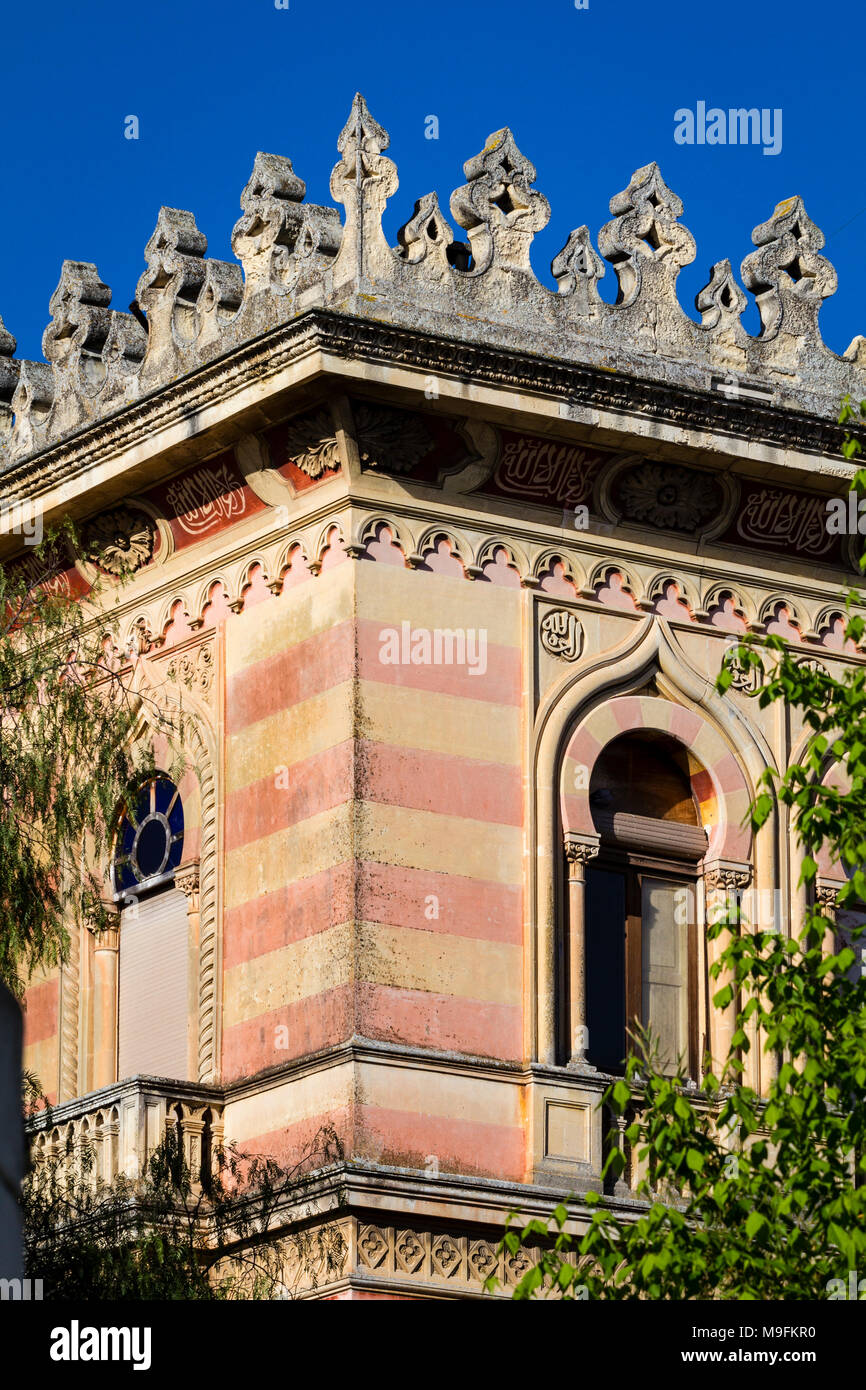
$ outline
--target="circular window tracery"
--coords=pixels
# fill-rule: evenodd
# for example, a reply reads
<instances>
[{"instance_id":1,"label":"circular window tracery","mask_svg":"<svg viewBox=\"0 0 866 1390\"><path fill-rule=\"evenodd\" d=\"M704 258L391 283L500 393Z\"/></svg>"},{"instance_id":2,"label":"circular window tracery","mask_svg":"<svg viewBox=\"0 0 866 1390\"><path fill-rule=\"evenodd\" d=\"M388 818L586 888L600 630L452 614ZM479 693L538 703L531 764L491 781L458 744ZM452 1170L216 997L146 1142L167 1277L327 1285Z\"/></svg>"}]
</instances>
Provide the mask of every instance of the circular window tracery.
<instances>
[{"instance_id":1,"label":"circular window tracery","mask_svg":"<svg viewBox=\"0 0 866 1390\"><path fill-rule=\"evenodd\" d=\"M152 889L171 880L182 856L184 831L183 808L178 789L168 777L159 774L143 784L134 807L129 805L125 808L118 828L112 872L115 896L119 897Z\"/></svg>"}]
</instances>

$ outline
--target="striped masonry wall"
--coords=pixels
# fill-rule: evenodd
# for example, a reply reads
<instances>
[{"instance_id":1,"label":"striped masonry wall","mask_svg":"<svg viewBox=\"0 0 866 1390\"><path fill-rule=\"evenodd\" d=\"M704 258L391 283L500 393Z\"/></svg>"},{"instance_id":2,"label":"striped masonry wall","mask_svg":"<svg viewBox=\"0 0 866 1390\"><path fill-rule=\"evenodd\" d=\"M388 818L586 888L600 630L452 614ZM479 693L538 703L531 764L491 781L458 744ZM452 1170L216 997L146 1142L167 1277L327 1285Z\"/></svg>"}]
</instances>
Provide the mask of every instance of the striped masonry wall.
<instances>
[{"instance_id":1,"label":"striped masonry wall","mask_svg":"<svg viewBox=\"0 0 866 1390\"><path fill-rule=\"evenodd\" d=\"M59 1098L60 1018L60 967L34 977L25 994L23 1045L23 1068L37 1077L49 1101L54 1104Z\"/></svg>"},{"instance_id":2,"label":"striped masonry wall","mask_svg":"<svg viewBox=\"0 0 866 1390\"><path fill-rule=\"evenodd\" d=\"M520 1062L523 1050L523 844L521 590L361 561L357 571L359 707L358 957L357 1030L365 1037L451 1054ZM364 1065L356 1121L356 1147L381 1163L522 1178L525 1142L518 1088L477 1069L368 1063ZM423 632L438 630L474 635L474 665L414 662L412 655L425 656Z\"/></svg>"},{"instance_id":3,"label":"striped masonry wall","mask_svg":"<svg viewBox=\"0 0 866 1390\"><path fill-rule=\"evenodd\" d=\"M250 1074L356 1036L449 1054L520 1062L523 1036L521 688L520 591L362 561L342 566L247 613L227 634L226 819L223 1072L226 1079ZM243 1142L274 1153L310 1139L319 1123L339 1121L340 1134L353 1136L354 1153L422 1168L433 1154L442 1169L522 1175L524 1138L515 1087L465 1073L418 1067L403 1057L398 1063L361 1065L352 1090L334 1066L231 1106L230 1129ZM387 635L404 631L466 629L475 635L474 662L414 662L405 643L396 660Z\"/></svg>"},{"instance_id":4,"label":"striped masonry wall","mask_svg":"<svg viewBox=\"0 0 866 1390\"><path fill-rule=\"evenodd\" d=\"M249 1075L341 1041L352 1034L352 903L351 844L353 764L352 726L354 647L352 565L346 563L250 609L226 629L225 860L223 961L223 1075L226 1080Z\"/></svg>"}]
</instances>

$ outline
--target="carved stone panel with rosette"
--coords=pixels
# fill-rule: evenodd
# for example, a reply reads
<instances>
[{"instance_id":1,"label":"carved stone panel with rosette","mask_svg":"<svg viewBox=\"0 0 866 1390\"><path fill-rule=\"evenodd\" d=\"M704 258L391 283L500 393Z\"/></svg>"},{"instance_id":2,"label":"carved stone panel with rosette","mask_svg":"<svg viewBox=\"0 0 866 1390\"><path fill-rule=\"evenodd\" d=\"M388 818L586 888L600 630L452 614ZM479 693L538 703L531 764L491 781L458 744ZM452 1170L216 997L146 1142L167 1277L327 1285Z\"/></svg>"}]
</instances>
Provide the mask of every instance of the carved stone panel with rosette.
<instances>
[{"instance_id":1,"label":"carved stone panel with rosette","mask_svg":"<svg viewBox=\"0 0 866 1390\"><path fill-rule=\"evenodd\" d=\"M644 462L624 470L617 478L613 486L613 500L623 519L634 524L647 524L655 528L694 533L721 513L725 499L722 489L712 477L705 473L675 465L669 465L653 462Z\"/></svg>"},{"instance_id":2,"label":"carved stone panel with rosette","mask_svg":"<svg viewBox=\"0 0 866 1390\"><path fill-rule=\"evenodd\" d=\"M353 406L353 414L360 458L366 467L397 473L407 472L433 448L433 439L425 422L411 413L365 403Z\"/></svg>"},{"instance_id":3,"label":"carved stone panel with rosette","mask_svg":"<svg viewBox=\"0 0 866 1390\"><path fill-rule=\"evenodd\" d=\"M88 523L83 530L83 546L85 554L101 570L116 577L138 571L152 559L156 545L157 528L151 517L137 508L122 505L101 514Z\"/></svg>"}]
</instances>

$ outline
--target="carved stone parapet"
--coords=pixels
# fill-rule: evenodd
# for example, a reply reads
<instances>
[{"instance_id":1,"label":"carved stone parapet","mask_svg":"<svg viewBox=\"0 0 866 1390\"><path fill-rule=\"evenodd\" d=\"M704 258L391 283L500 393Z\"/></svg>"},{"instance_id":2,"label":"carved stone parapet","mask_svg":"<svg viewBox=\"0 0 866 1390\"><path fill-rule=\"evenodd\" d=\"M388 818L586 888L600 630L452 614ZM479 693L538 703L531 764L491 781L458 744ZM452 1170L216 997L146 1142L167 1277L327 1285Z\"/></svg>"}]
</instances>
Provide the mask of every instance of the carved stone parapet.
<instances>
[{"instance_id":1,"label":"carved stone parapet","mask_svg":"<svg viewBox=\"0 0 866 1390\"><path fill-rule=\"evenodd\" d=\"M77 450L90 460L129 446L154 409L182 395L181 419L194 420L200 404L216 402L205 368L242 348L255 382L285 367L279 342L266 342L261 368L253 344L293 324L306 354L312 349L307 312L321 307L334 320L326 337L336 338L342 318L354 361L372 336L378 361L392 350L401 366L415 365L398 338L449 324L437 361L425 360L424 371L479 379L489 372L501 387L514 375L490 356L509 333L532 363L522 371L532 389L559 395L573 408L616 409L615 396L631 415L660 414L676 428L711 426L788 448L839 452L838 399L866 397L866 339L858 337L841 357L824 347L817 324L820 304L837 286L832 264L819 254L825 239L797 197L785 201L752 233L756 248L741 265L745 287L757 297L763 328L754 338L740 322L747 300L726 259L717 261L697 299L700 325L685 314L676 297L676 275L696 256L693 238L681 222L682 206L654 162L641 167L610 203L612 217L599 234L598 249L618 274L619 294L611 305L597 295L603 265L585 226L577 227L553 262L556 293L535 279L530 260L531 241L551 217L547 200L535 187L536 170L505 127L464 165L465 181L451 196L451 214L469 241L457 241L434 192L420 197L393 250L382 233L382 212L398 185L387 134L358 93L338 142L340 160L332 172L331 192L347 213L343 229L337 209L304 203L305 186L285 156L259 152L244 190L231 245L241 264L206 259L207 242L190 211L163 207L145 251L146 264L129 315L112 309L110 291L91 262L65 261L42 346L48 362L17 362L14 340L0 324L0 472L43 452L69 436L69 448L58 452L58 472ZM226 368L233 395L243 386L237 365ZM99 439L83 438L98 425Z\"/></svg>"}]
</instances>

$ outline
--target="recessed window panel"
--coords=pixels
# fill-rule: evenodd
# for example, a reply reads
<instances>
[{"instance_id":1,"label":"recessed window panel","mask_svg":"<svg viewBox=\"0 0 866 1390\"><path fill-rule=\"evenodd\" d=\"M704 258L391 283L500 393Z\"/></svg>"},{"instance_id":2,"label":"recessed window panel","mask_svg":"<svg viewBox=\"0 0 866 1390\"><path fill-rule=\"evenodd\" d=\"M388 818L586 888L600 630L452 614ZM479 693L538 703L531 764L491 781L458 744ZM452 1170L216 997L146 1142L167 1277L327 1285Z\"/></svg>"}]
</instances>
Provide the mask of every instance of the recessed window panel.
<instances>
[{"instance_id":1,"label":"recessed window panel","mask_svg":"<svg viewBox=\"0 0 866 1390\"><path fill-rule=\"evenodd\" d=\"M626 909L626 881L624 873L593 867L586 874L586 953L588 1056L591 1064L606 1072L621 1071L627 1050L626 1029L625 921Z\"/></svg>"}]
</instances>

